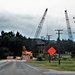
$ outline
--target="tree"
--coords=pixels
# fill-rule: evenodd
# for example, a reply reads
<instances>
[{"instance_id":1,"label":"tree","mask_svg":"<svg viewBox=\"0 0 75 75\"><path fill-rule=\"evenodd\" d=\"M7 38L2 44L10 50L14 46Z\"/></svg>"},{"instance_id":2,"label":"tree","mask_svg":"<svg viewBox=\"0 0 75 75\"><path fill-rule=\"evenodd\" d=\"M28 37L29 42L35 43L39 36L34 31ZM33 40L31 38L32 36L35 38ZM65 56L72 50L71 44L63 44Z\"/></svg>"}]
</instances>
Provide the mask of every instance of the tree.
<instances>
[{"instance_id":1,"label":"tree","mask_svg":"<svg viewBox=\"0 0 75 75\"><path fill-rule=\"evenodd\" d=\"M4 35L4 31L2 29L1 34L2 38Z\"/></svg>"},{"instance_id":2,"label":"tree","mask_svg":"<svg viewBox=\"0 0 75 75\"><path fill-rule=\"evenodd\" d=\"M7 47L2 47L0 50L0 59L6 59L7 57L8 56L13 54L12 51L11 53Z\"/></svg>"}]
</instances>

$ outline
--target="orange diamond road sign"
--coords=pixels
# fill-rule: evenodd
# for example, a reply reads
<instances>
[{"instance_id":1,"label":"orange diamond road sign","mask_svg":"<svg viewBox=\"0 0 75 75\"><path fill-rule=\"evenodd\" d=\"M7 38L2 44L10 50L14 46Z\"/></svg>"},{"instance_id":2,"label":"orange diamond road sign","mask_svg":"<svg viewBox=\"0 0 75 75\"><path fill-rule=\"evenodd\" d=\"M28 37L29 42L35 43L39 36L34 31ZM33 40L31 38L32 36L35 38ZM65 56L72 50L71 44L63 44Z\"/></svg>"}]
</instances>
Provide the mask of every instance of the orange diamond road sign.
<instances>
[{"instance_id":1,"label":"orange diamond road sign","mask_svg":"<svg viewBox=\"0 0 75 75\"><path fill-rule=\"evenodd\" d=\"M53 47L52 47L48 49L48 53L52 56L56 51Z\"/></svg>"}]
</instances>

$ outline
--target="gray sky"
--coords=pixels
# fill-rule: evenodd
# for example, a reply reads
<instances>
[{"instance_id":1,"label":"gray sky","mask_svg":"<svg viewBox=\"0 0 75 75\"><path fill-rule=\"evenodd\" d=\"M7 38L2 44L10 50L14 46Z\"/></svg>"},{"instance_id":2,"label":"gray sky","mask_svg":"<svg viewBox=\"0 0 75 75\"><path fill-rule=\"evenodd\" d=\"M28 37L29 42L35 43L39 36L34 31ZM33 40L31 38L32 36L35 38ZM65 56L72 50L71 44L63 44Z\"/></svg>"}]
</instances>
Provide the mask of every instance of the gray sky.
<instances>
[{"instance_id":1,"label":"gray sky","mask_svg":"<svg viewBox=\"0 0 75 75\"><path fill-rule=\"evenodd\" d=\"M68 14L70 21L71 28L73 33L75 29L74 19L72 18L75 17L75 0L0 0L0 31L4 30L5 31L13 31L14 29L15 34L18 30L23 36L30 37L34 37L36 31L39 23L41 19L46 8L48 8L48 11L44 22L43 27L41 31L40 36L44 36L45 37L47 33L51 35L52 35L51 39L57 39L57 35L55 29L63 29L63 31L61 37L61 38L66 39L68 38L67 29L67 27L65 19L65 15L64 10L67 10L68 12ZM75 37L74 38L75 34L73 34L74 39Z\"/></svg>"}]
</instances>

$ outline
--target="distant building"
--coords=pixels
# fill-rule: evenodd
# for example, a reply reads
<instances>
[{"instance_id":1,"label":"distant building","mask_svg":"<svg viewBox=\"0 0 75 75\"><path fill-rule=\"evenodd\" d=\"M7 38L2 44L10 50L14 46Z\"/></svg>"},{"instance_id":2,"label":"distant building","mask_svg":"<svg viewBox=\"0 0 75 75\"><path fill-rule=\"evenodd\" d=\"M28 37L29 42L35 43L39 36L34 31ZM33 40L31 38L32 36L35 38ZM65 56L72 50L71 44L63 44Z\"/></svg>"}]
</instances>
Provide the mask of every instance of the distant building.
<instances>
[{"instance_id":1,"label":"distant building","mask_svg":"<svg viewBox=\"0 0 75 75\"><path fill-rule=\"evenodd\" d=\"M46 52L45 51L45 42L43 40L39 39L35 39L36 45L39 51L37 52L42 53Z\"/></svg>"}]
</instances>

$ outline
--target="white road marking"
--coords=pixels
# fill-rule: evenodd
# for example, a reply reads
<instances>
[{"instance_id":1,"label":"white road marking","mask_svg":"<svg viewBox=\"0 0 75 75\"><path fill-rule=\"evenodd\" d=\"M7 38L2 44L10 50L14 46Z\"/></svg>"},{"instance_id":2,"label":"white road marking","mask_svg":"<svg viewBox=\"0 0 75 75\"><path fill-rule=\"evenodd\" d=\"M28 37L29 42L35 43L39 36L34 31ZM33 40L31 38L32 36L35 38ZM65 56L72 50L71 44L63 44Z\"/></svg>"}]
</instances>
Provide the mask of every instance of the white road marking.
<instances>
[{"instance_id":1,"label":"white road marking","mask_svg":"<svg viewBox=\"0 0 75 75\"><path fill-rule=\"evenodd\" d=\"M36 67L30 66L31 65L26 64L27 66L37 71L41 71Z\"/></svg>"},{"instance_id":2,"label":"white road marking","mask_svg":"<svg viewBox=\"0 0 75 75\"><path fill-rule=\"evenodd\" d=\"M47 71L42 73L49 74L74 74L75 75L75 72L73 71L59 71L50 69Z\"/></svg>"}]
</instances>

